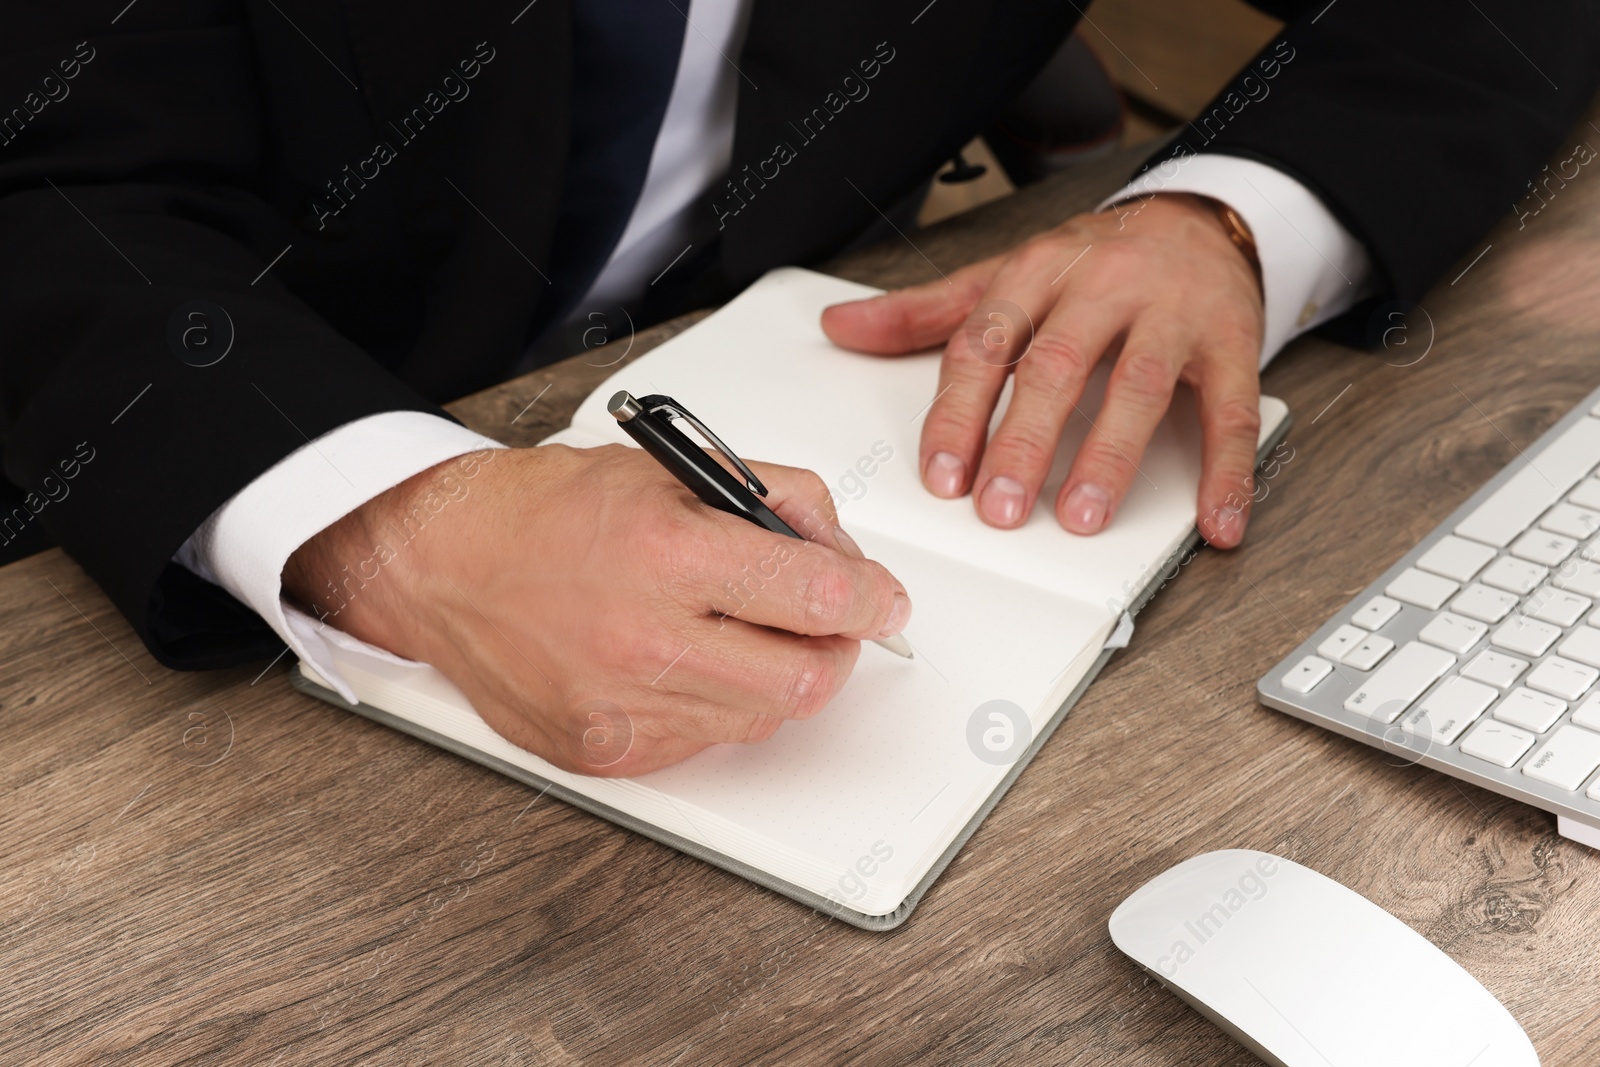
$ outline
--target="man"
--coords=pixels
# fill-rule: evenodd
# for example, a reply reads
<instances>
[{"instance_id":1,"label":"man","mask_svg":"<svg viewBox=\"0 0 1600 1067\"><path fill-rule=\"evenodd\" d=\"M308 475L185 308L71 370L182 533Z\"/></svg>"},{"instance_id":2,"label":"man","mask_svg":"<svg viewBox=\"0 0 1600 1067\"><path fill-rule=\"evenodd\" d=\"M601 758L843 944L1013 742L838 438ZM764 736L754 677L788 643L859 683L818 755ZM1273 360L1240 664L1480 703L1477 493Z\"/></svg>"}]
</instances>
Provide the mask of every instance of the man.
<instances>
[{"instance_id":1,"label":"man","mask_svg":"<svg viewBox=\"0 0 1600 1067\"><path fill-rule=\"evenodd\" d=\"M733 616L726 583L776 537L701 506L634 450L502 449L448 421L436 405L543 359L557 336L618 305L641 322L728 295L772 266L826 257L893 208L1027 85L1079 18L1074 5L975 0L883 4L581 0L463 4L217 0L83 13L13 13L4 44L0 162L0 324L5 474L27 499L20 520L47 530L102 584L163 664L200 669L277 655L284 641L315 664L334 642L435 665L463 689L494 729L559 765L585 771L583 705L606 698L630 714L634 745L604 773L639 774L721 741L755 741L822 707L849 674L862 639L897 632L912 610L905 589L838 530L824 483L809 472L759 466L781 514L828 519L759 600ZM839 345L886 354L947 345L919 459L929 492L970 496L985 522L1016 527L1042 502L1069 531L1094 534L1110 523L1177 380L1196 386L1206 442L1198 511L1211 544L1236 546L1247 522L1259 366L1291 337L1373 296L1413 298L1512 202L1594 92L1600 27L1590 4L1441 1L1400 11L1374 0L1279 5L1289 27L1109 210L1068 220L1010 253L919 288L829 310L822 325ZM1115 359L1107 399L1057 501L1036 500L1057 437L1091 367ZM982 358L966 338L1000 301L1032 322ZM391 559L372 556L381 532L427 515L426 529ZM985 429L1006 373L1016 373L1015 397L991 440Z\"/></svg>"}]
</instances>

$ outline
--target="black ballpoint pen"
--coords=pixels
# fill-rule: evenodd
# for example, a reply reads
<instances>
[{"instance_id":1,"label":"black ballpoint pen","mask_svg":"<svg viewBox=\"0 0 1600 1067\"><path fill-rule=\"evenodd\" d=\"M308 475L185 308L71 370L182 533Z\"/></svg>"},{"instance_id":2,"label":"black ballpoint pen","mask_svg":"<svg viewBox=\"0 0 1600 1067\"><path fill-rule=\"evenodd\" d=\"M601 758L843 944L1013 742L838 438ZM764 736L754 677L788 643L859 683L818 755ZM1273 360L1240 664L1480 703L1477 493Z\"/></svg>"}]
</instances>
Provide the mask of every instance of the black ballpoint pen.
<instances>
[{"instance_id":1,"label":"black ballpoint pen","mask_svg":"<svg viewBox=\"0 0 1600 1067\"><path fill-rule=\"evenodd\" d=\"M768 494L765 486L741 459L698 419L670 397L657 394L636 398L625 390L614 394L606 406L628 435L706 504L786 536L805 540L761 499ZM685 419L733 465L746 481L742 483L671 422L675 418ZM913 651L904 637L897 634L874 642L904 658L912 658Z\"/></svg>"}]
</instances>

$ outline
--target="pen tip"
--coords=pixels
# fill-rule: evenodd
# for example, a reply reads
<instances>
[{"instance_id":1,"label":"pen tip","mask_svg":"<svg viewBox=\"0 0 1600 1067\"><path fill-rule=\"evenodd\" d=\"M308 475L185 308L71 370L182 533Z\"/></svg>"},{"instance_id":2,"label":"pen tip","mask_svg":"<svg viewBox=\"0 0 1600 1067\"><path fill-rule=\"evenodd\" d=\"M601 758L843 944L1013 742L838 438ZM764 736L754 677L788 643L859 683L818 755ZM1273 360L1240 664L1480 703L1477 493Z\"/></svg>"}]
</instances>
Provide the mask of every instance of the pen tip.
<instances>
[{"instance_id":1,"label":"pen tip","mask_svg":"<svg viewBox=\"0 0 1600 1067\"><path fill-rule=\"evenodd\" d=\"M914 659L913 649L903 635L896 634L886 638L879 639L875 643L889 651L907 659Z\"/></svg>"}]
</instances>

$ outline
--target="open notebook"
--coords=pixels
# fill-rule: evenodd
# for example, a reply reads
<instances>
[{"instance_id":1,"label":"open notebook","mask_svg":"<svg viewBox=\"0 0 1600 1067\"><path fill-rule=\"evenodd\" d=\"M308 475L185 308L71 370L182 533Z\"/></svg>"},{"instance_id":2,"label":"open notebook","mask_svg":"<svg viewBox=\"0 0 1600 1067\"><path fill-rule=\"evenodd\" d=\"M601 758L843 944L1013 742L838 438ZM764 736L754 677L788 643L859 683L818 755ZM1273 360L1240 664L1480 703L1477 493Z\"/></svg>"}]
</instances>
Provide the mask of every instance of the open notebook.
<instances>
[{"instance_id":1,"label":"open notebook","mask_svg":"<svg viewBox=\"0 0 1600 1067\"><path fill-rule=\"evenodd\" d=\"M1180 397L1140 465L1142 473L1107 533L1088 539L1061 530L1049 506L1088 424L1075 414L1040 505L1024 528L1001 532L977 520L970 499L939 500L921 488L917 463L920 426L937 387L938 353L886 359L849 353L829 345L818 326L822 308L878 290L795 268L770 273L712 316L621 370L582 403L569 428L548 440L578 446L628 441L604 406L614 391L672 394L746 457L811 468L833 487L843 523L868 555L884 563L906 585L916 609L905 634L917 652L909 661L866 643L846 687L819 716L787 724L765 744L716 746L679 765L635 779L591 778L564 772L501 739L478 718L459 691L438 672L340 660L363 703L353 709L865 929L889 929L901 922L1050 734L1108 657L1132 635L1132 614L1169 574L1168 564L1198 540L1194 528L1201 441L1191 396ZM1287 430L1287 410L1279 400L1263 398L1262 455ZM303 665L296 686L350 708ZM1097 410L1103 374L1080 409Z\"/></svg>"}]
</instances>

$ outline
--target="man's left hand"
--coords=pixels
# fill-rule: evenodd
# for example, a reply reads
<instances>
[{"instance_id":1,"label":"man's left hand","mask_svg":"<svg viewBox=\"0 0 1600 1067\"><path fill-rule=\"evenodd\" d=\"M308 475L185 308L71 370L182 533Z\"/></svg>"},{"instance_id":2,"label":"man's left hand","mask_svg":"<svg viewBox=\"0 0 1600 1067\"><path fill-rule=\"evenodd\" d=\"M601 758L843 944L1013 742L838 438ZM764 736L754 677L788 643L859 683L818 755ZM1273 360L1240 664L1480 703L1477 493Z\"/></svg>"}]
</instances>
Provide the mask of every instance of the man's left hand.
<instances>
[{"instance_id":1,"label":"man's left hand","mask_svg":"<svg viewBox=\"0 0 1600 1067\"><path fill-rule=\"evenodd\" d=\"M1203 467L1197 504L1201 533L1217 548L1238 545L1248 520L1259 430L1258 365L1264 325L1263 300L1252 262L1230 237L1210 200L1186 194L1164 194L1122 208L1078 216L1003 255L964 267L942 280L826 309L821 322L829 338L843 347L878 354L904 354L944 344L939 390L923 427L919 464L925 486L941 498L972 493L978 513L989 524L1010 529L1026 522L1048 473L1063 429L1078 407L1087 379L1101 358L1115 359L1104 401L1053 505L1060 523L1075 534L1095 534L1111 521L1139 471L1137 466L1180 381L1195 388L1203 432ZM986 433L1007 375L1016 374L1013 398L991 440Z\"/></svg>"}]
</instances>

